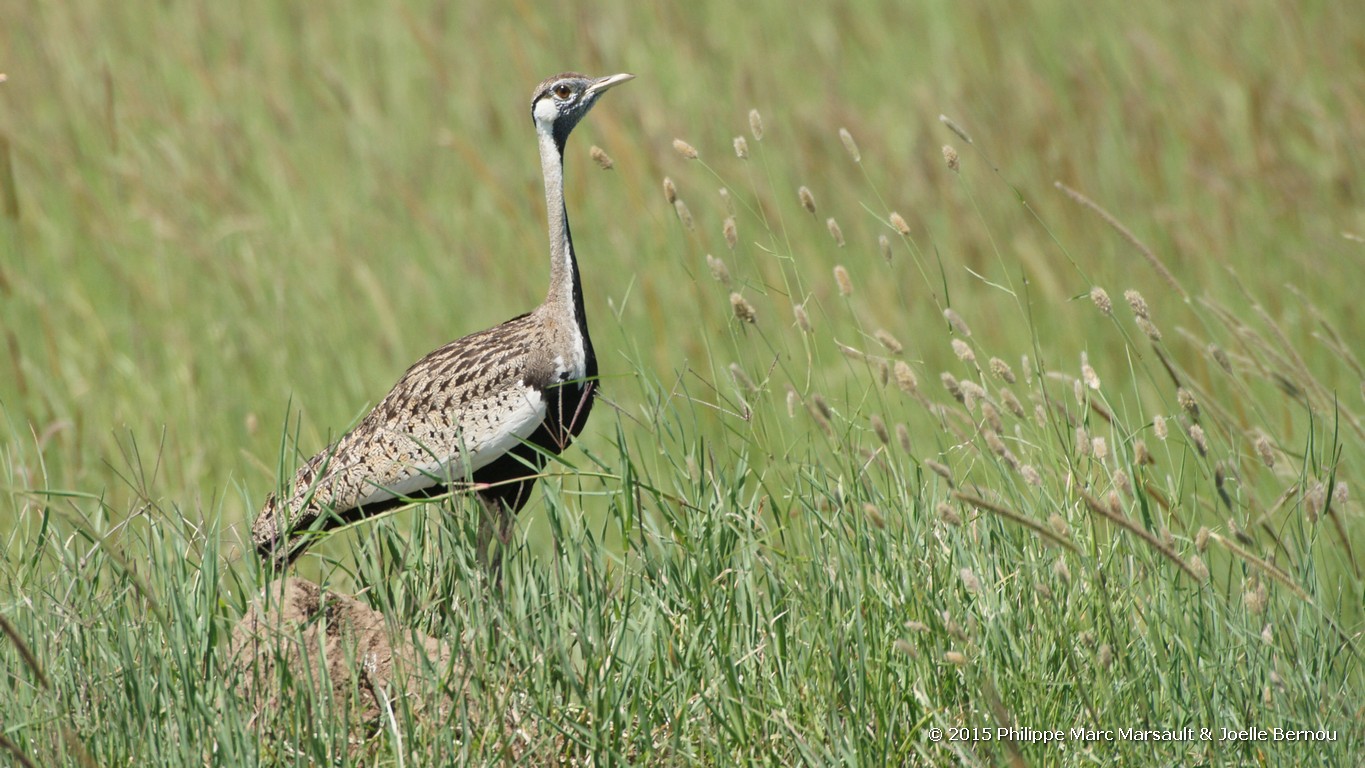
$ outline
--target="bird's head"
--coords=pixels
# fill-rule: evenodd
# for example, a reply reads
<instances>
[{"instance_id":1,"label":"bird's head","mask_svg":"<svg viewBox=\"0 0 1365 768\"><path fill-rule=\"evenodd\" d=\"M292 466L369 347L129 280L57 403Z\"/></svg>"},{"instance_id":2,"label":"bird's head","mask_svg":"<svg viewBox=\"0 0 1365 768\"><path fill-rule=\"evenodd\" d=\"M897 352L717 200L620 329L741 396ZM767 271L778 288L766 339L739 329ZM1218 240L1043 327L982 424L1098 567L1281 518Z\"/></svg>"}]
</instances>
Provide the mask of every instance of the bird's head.
<instances>
[{"instance_id":1,"label":"bird's head","mask_svg":"<svg viewBox=\"0 0 1365 768\"><path fill-rule=\"evenodd\" d=\"M591 108L602 93L614 86L632 79L635 75L623 73L597 78L571 72L557 75L547 79L538 85L532 99L532 116L538 132L552 136L561 150L571 130Z\"/></svg>"}]
</instances>

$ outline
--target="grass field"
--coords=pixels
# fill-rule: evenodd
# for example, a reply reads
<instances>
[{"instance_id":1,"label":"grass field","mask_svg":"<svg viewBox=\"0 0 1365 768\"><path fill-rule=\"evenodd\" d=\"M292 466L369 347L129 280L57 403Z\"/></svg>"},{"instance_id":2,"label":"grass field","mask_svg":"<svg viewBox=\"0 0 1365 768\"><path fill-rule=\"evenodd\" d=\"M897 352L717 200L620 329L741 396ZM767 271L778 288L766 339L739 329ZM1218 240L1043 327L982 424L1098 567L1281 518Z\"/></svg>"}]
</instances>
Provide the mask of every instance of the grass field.
<instances>
[{"instance_id":1,"label":"grass field","mask_svg":"<svg viewBox=\"0 0 1365 768\"><path fill-rule=\"evenodd\" d=\"M529 5L381 2L343 11L306 4L97 3L80 0L0 11L0 483L0 758L21 765L823 764L1353 764L1365 750L1364 313L1355 291L1365 260L1365 24L1345 4L941 3L837 3L793 13L789 3L600 4L542 11ZM260 716L229 647L232 630L267 581L245 544L251 517L282 476L365 414L412 361L443 342L530 309L547 287L543 197L528 109L533 84L562 69L638 75L606 96L569 142L566 192L606 398L522 515L499 595L469 557L472 509L455 497L333 535L298 570L385 613L393 638L434 635L455 650L451 663L420 665L378 718L320 692L318 681L278 672L279 698ZM1122 729L1184 731L1194 739L1140 742ZM1275 739L1274 728L1333 736L1320 744ZM1267 729L1265 738L1222 739L1222 730Z\"/></svg>"}]
</instances>

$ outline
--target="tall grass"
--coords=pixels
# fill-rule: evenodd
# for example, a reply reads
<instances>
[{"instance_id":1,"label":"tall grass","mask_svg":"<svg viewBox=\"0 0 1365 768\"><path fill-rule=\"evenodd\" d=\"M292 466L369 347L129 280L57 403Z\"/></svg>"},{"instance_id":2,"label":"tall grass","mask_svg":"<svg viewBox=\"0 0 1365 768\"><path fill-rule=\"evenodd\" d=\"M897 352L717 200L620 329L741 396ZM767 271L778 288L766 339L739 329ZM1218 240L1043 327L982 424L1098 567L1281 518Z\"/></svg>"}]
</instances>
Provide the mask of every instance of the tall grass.
<instances>
[{"instance_id":1,"label":"tall grass","mask_svg":"<svg viewBox=\"0 0 1365 768\"><path fill-rule=\"evenodd\" d=\"M1115 22L1041 2L1015 12L1025 37L979 7L813 9L793 24L790 48L761 33L781 6L601 12L564 37L557 20L432 3L340 17L252 2L237 8L34 7L4 24L0 127L6 161L0 303L12 376L3 377L0 753L21 764L309 763L415 765L457 762L1011 764L1270 762L1346 764L1364 747L1359 479L1365 448L1357 310L1343 284L1360 258L1357 147L1365 110L1347 52L1361 33L1330 7L1241 15L1123 6ZM543 242L522 88L566 63L642 76L601 104L570 145L569 191L606 401L523 517L498 590L468 557L475 512L453 497L333 536L301 571L384 612L392 639L436 636L455 653L405 672L377 716L359 715L376 684L357 648L349 696L331 697L326 668L279 670L280 698L264 713L246 692L255 665L232 649L232 630L265 585L241 531L278 474L362 413L407 362L453 335L499 321L539 299ZM1213 728L1208 742L1077 741L1069 730ZM1221 729L1331 730L1332 742L1218 741ZM764 63L716 60L769 39ZM662 50L638 29L693 30ZM1068 731L1062 743L1030 743L1017 729ZM964 729L990 729L991 740L937 740Z\"/></svg>"}]
</instances>

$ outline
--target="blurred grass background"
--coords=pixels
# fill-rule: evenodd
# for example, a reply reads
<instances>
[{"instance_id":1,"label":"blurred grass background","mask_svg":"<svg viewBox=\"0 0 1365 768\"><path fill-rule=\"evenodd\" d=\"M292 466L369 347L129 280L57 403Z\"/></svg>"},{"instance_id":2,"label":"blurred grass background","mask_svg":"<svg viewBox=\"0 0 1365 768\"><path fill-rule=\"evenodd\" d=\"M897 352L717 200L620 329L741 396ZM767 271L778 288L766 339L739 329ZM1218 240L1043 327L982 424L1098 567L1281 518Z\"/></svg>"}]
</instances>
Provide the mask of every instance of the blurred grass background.
<instances>
[{"instance_id":1,"label":"blurred grass background","mask_svg":"<svg viewBox=\"0 0 1365 768\"><path fill-rule=\"evenodd\" d=\"M408 363L445 341L524 311L545 291L543 212L528 112L530 86L554 70L634 71L640 78L583 126L569 156L568 197L606 382L625 373L617 349L641 346L655 371L673 371L696 359L725 317L701 314L687 290L702 246L680 247L658 180L681 165L669 145L675 135L720 155L757 107L787 154L767 168L777 191L809 184L821 201L853 207L865 197L834 131L845 125L857 138L891 206L931 239L965 305L990 288L964 277L1026 270L1045 307L1084 291L1009 193L964 198L940 159L938 145L955 140L935 119L944 112L965 127L1050 226L1095 282L1161 291L1129 245L1050 187L1061 179L1119 214L1188 283L1217 296L1233 295L1228 267L1311 349L1307 303L1355 333L1365 322L1348 286L1365 261L1362 245L1341 235L1365 232L1361 179L1365 126L1364 26L1340 3L1238 4L1192 9L1125 3L1024 3L1005 13L989 3L835 3L792 13L784 3L570 6L546 12L525 4L375 3L343 11L259 1L228 6L74 3L9 10L0 37L9 82L0 87L0 121L12 170L5 186L3 316L8 374L0 378L0 398L29 464L39 442L48 484L120 493L107 461L121 432L165 442L161 489L190 507L229 495L228 512L246 519L274 481L281 426L291 404L302 412L304 450L319 446L379 398ZM868 285L866 303L898 318L903 338L937 319L923 286ZM1096 332L1056 312L1038 318L1057 343L1080 347ZM874 262L868 217L844 225L866 263ZM977 326L1009 337L1011 324L984 305ZM586 158L595 143L617 160L615 173L600 173ZM709 184L682 189L694 208L718 203Z\"/></svg>"},{"instance_id":2,"label":"blurred grass background","mask_svg":"<svg viewBox=\"0 0 1365 768\"><path fill-rule=\"evenodd\" d=\"M1012 756L924 746L921 725L982 723L1006 705L1022 725L1070 727L1081 699L1096 725L1344 724L1336 756L1361 743L1360 666L1349 646L1361 623L1359 467L1365 459L1360 345L1365 319L1352 287L1365 264L1365 25L1346 4L898 3L574 5L372 2L349 8L251 1L238 4L31 4L0 11L0 389L4 606L56 681L57 701L15 683L34 714L0 734L28 736L68 721L102 761L148 758L180 765L209 734L225 754L260 758L227 686L168 693L159 681L222 668L222 635L260 584L235 547L293 450L316 452L379 400L408 364L438 345L531 308L547 287L543 197L528 111L531 85L559 70L636 73L578 128L568 148L567 199L609 408L601 408L567 460L585 471L548 482L521 520L538 557L515 559L503 608L479 602L479 583L450 576L452 544L415 525L409 553L385 523L319 546L342 564L324 572L435 635L463 637L490 680L519 669L542 724L581 717L591 731L565 737L587 756L628 742L634 756L758 761L778 744L787 758L995 762ZM1015 365L1028 416L996 433L1044 479L1027 483L990 441L983 407L954 405L940 372L1004 392L948 341ZM1067 555L953 492L931 461L955 477L955 488L1043 523L1057 513L1082 552ZM1054 187L1061 180L1117 216L1166 263L1188 301L1107 224ZM1213 450L1198 449L1159 354L1200 399ZM1123 291L1141 291L1165 340L1154 346L1132 327ZM880 354L918 375L919 396L877 382ZM1081 489L1108 503L1153 537L1146 543L1085 501ZM1071 400L1082 353L1105 383ZM669 176L696 223L685 227L660 185ZM733 318L731 290L756 307L756 325ZM734 282L715 285L706 255L724 258ZM665 721L674 744L627 732ZM1090 302L1092 285L1113 297L1112 321ZM1264 470L1256 435L1268 434L1276 467ZM878 440L904 423L910 451ZM972 326L969 338L944 321L949 306ZM816 330L802 334L791 311L803 303ZM851 162L838 129L855 137L863 162ZM594 144L615 160L607 173L588 158ZM960 174L945 167L942 144L959 150ZM700 164L673 150L678 137L699 150ZM750 160L735 158L733 137L748 136ZM751 135L749 110L762 113L764 141ZM970 145L938 120L943 113L973 137ZM887 223L893 210L909 224L904 240ZM844 267L853 293L841 296L834 267ZM727 245L722 222L733 214L739 238ZM878 329L900 340L901 354L877 342ZM1225 377L1207 343L1232 356ZM106 707L85 703L89 676ZM1188 582L1194 559L1215 575ZM406 566L374 554L405 551Z\"/></svg>"}]
</instances>

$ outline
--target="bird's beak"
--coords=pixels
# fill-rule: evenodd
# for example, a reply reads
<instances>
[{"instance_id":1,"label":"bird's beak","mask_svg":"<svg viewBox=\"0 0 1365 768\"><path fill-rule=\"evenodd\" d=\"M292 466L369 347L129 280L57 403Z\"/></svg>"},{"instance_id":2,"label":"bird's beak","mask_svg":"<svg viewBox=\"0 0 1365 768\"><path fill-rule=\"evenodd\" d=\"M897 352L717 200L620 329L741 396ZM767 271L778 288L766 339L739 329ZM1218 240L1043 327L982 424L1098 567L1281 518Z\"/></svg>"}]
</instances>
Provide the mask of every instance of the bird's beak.
<instances>
[{"instance_id":1,"label":"bird's beak","mask_svg":"<svg viewBox=\"0 0 1365 768\"><path fill-rule=\"evenodd\" d=\"M600 78L592 82L587 89L587 93L591 95L596 95L601 93L616 85L630 80L636 77L632 74L626 73L621 73Z\"/></svg>"}]
</instances>

